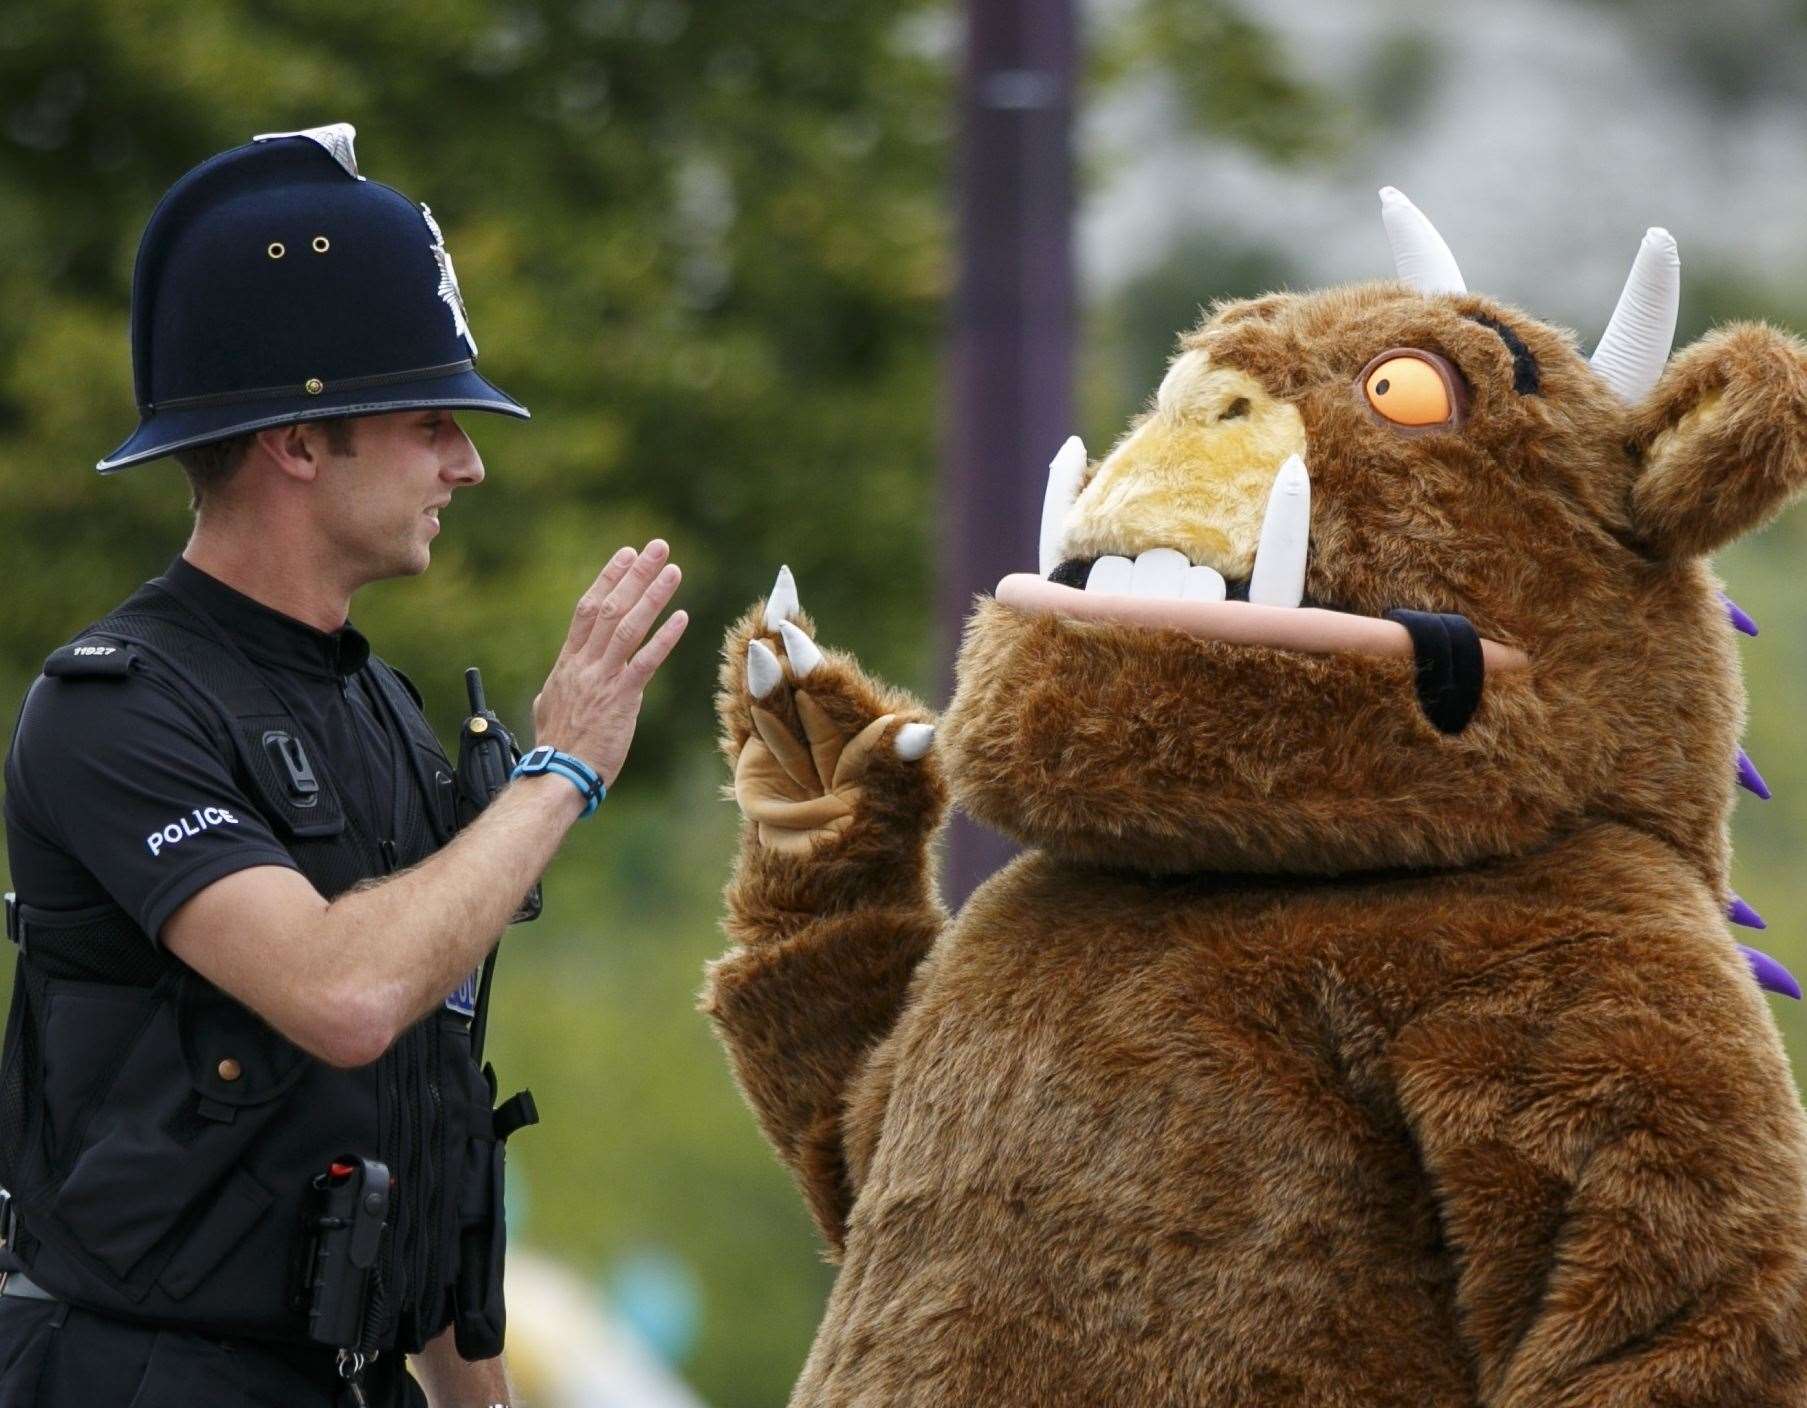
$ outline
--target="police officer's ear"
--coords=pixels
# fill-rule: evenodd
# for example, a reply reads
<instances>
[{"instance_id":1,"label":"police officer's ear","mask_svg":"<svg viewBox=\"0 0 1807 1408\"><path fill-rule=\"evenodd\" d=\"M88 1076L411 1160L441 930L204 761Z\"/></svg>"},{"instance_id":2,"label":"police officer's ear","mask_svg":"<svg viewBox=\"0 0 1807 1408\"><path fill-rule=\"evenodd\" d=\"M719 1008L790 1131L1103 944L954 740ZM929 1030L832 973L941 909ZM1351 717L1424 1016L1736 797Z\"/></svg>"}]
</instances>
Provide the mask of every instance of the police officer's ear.
<instances>
[{"instance_id":1,"label":"police officer's ear","mask_svg":"<svg viewBox=\"0 0 1807 1408\"><path fill-rule=\"evenodd\" d=\"M263 458L281 473L300 482L311 482L317 477L322 461L329 456L345 457L356 453L352 441L353 423L348 421L326 421L322 422L303 422L268 428L256 432L249 458Z\"/></svg>"},{"instance_id":2,"label":"police officer's ear","mask_svg":"<svg viewBox=\"0 0 1807 1408\"><path fill-rule=\"evenodd\" d=\"M287 477L303 482L312 482L318 475L321 447L304 422L268 428L256 432L247 460L253 463L261 461Z\"/></svg>"}]
</instances>

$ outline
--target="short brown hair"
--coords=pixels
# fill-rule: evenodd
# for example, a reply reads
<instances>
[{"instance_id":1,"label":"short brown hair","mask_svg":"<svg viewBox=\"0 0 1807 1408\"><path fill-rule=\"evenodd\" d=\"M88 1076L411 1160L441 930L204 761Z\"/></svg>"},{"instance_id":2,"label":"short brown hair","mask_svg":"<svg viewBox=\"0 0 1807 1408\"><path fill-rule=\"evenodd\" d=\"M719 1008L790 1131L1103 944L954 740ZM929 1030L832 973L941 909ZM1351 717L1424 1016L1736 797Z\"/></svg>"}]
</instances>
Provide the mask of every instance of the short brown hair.
<instances>
[{"instance_id":1,"label":"short brown hair","mask_svg":"<svg viewBox=\"0 0 1807 1408\"><path fill-rule=\"evenodd\" d=\"M216 490L230 479L242 463L255 437L253 432L177 452L174 456L189 482L191 491L190 510L198 512L208 492ZM324 430L329 448L334 454L347 457L355 455L353 418L339 417L312 422Z\"/></svg>"}]
</instances>

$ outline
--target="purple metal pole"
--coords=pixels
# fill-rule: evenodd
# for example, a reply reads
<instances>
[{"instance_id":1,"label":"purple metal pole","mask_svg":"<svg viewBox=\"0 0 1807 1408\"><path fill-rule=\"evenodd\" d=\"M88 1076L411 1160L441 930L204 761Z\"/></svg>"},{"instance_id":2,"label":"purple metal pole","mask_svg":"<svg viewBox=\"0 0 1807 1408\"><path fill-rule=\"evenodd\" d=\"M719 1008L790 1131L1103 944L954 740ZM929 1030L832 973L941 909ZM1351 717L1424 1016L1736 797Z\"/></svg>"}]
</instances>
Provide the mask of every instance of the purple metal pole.
<instances>
[{"instance_id":1,"label":"purple metal pole","mask_svg":"<svg viewBox=\"0 0 1807 1408\"><path fill-rule=\"evenodd\" d=\"M1074 427L1073 364L1075 301L1071 245L1073 186L1071 139L1076 38L1073 0L970 0L959 178L959 275L952 332L949 396L952 409L943 472L940 618L951 687L953 650L976 593L989 593L1008 572L1035 569L1047 461ZM1003 839L957 816L951 834L944 888L949 905L959 905L1013 850Z\"/></svg>"}]
</instances>

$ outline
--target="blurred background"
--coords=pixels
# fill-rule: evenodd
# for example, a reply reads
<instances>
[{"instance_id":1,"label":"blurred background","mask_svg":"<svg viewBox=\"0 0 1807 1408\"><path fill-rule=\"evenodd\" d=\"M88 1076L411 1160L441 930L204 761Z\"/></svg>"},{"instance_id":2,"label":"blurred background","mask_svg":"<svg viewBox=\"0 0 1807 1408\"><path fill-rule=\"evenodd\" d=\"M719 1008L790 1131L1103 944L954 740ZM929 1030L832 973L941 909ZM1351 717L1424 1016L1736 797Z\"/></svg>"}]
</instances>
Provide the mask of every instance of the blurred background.
<instances>
[{"instance_id":1,"label":"blurred background","mask_svg":"<svg viewBox=\"0 0 1807 1408\"><path fill-rule=\"evenodd\" d=\"M1647 224L1675 232L1685 266L1680 342L1733 315L1807 328L1807 6L1748 0L1685 8L1652 0L1415 4L1382 0L1123 0L920 3L915 0L388 0L41 0L7 5L0 32L0 523L5 525L0 704L10 718L44 654L162 568L186 537L185 489L170 463L100 480L91 467L134 423L125 317L136 238L158 195L190 165L257 132L353 121L363 172L431 203L454 253L487 375L533 407L531 425L467 415L490 479L447 512L431 573L361 594L353 619L423 687L443 738L456 737L464 665L481 664L498 711L522 725L575 597L615 545L665 534L684 568L690 634L651 692L632 760L599 821L576 831L547 879L547 916L506 943L490 1046L505 1083L535 1089L545 1120L511 1148L512 1359L533 1403L762 1408L785 1401L831 1281L798 1198L759 1139L695 1002L735 839L709 704L720 632L790 562L824 637L940 703L974 534L1032 563L1036 522L992 522L974 507L971 473L993 405L1015 445L995 471L1039 500L1044 462L1071 430L1104 448L1155 385L1174 338L1212 297L1391 275L1374 191L1396 183L1433 217L1476 287L1597 338ZM1771 926L1756 941L1807 975L1807 757L1796 743L1807 714L1807 513L1799 513L1719 560L1728 587L1764 628L1743 650L1752 699L1748 747L1777 793L1738 808L1736 883ZM1053 271L986 305L972 233L1003 210L1022 258ZM1014 389L985 381L987 340L1029 326L1046 358ZM1003 15L987 42L1005 80L975 87L968 41ZM1044 116L1016 155L994 123L1011 111ZM1772 1001L1797 1064L1807 1059L1807 1018Z\"/></svg>"}]
</instances>

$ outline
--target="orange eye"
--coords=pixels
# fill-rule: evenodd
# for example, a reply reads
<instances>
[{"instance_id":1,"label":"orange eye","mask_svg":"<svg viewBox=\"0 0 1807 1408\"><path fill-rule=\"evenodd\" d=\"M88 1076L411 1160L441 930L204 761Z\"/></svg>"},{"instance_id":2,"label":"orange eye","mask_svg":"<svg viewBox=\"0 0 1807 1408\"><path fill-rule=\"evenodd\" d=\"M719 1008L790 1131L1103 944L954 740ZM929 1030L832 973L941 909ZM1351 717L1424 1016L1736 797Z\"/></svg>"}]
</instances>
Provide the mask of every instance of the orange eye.
<instances>
[{"instance_id":1,"label":"orange eye","mask_svg":"<svg viewBox=\"0 0 1807 1408\"><path fill-rule=\"evenodd\" d=\"M1452 374L1433 362L1429 353L1398 351L1382 354L1364 371L1362 383L1369 405L1382 418L1401 427L1424 428L1448 425L1456 418L1457 402Z\"/></svg>"}]
</instances>

